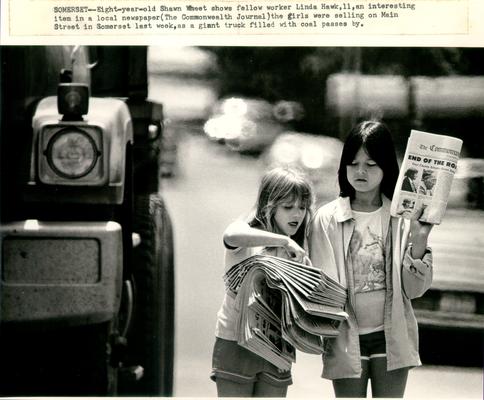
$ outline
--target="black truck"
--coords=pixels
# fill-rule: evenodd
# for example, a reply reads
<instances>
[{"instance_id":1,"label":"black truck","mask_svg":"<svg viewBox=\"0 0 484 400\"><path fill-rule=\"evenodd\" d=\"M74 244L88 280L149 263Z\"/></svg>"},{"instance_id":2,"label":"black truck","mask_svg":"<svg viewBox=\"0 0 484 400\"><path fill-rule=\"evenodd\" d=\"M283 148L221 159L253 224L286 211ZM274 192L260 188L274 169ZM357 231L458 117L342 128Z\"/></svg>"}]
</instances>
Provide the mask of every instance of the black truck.
<instances>
[{"instance_id":1,"label":"black truck","mask_svg":"<svg viewBox=\"0 0 484 400\"><path fill-rule=\"evenodd\" d=\"M143 46L5 46L1 48L0 205L1 271L0 294L0 396L172 396L174 340L174 274L173 229L169 214L161 196L160 179L160 162L163 134L163 106L147 99L147 48Z\"/></svg>"}]
</instances>

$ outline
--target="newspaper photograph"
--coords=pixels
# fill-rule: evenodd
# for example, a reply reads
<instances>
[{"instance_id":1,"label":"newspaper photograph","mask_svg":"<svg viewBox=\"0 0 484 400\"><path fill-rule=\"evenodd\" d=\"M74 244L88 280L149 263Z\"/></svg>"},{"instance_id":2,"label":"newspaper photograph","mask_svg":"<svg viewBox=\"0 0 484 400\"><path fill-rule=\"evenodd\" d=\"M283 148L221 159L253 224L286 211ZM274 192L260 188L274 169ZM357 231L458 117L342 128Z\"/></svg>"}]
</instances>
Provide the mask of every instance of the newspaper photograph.
<instances>
[{"instance_id":1,"label":"newspaper photograph","mask_svg":"<svg viewBox=\"0 0 484 400\"><path fill-rule=\"evenodd\" d=\"M454 137L412 130L407 145L393 197L391 208L391 215L411 219L418 219L423 222L434 224L440 224L444 215L454 175L456 171L463 141Z\"/></svg>"}]
</instances>

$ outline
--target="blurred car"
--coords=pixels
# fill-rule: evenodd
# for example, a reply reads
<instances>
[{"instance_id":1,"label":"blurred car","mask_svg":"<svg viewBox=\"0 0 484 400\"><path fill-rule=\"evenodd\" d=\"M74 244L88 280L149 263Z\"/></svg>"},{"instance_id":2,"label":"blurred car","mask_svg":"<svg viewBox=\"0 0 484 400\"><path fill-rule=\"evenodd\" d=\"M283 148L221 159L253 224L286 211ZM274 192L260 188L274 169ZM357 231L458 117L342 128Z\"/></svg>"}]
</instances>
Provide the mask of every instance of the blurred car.
<instances>
[{"instance_id":1,"label":"blurred car","mask_svg":"<svg viewBox=\"0 0 484 400\"><path fill-rule=\"evenodd\" d=\"M304 108L301 103L295 101L281 100L276 103L273 108L273 114L276 119L281 122L286 122L299 121L304 117L305 113Z\"/></svg>"},{"instance_id":2,"label":"blurred car","mask_svg":"<svg viewBox=\"0 0 484 400\"><path fill-rule=\"evenodd\" d=\"M207 136L212 140L226 144L229 149L242 153L261 153L272 143L281 132L287 130L289 118L286 118L291 106L290 104L277 109L285 119L280 120L274 112L275 108L271 103L265 100L240 97L231 97L220 100L216 105L211 116L204 125L204 130Z\"/></svg>"},{"instance_id":3,"label":"blurred car","mask_svg":"<svg viewBox=\"0 0 484 400\"><path fill-rule=\"evenodd\" d=\"M416 315L420 326L427 328L440 328L484 332L484 160L475 158L461 158L459 162L448 201L446 213L441 224L434 227L429 237L429 243L433 250L434 273L432 286L423 297L413 300Z\"/></svg>"},{"instance_id":4,"label":"blurred car","mask_svg":"<svg viewBox=\"0 0 484 400\"><path fill-rule=\"evenodd\" d=\"M338 196L339 192L339 187L337 177L337 172L341 153L343 145L340 139L331 137L290 131L280 134L265 154L264 161L268 167L283 166L287 166L295 168L306 174L312 182L314 188L317 204L321 204L332 200Z\"/></svg>"}]
</instances>

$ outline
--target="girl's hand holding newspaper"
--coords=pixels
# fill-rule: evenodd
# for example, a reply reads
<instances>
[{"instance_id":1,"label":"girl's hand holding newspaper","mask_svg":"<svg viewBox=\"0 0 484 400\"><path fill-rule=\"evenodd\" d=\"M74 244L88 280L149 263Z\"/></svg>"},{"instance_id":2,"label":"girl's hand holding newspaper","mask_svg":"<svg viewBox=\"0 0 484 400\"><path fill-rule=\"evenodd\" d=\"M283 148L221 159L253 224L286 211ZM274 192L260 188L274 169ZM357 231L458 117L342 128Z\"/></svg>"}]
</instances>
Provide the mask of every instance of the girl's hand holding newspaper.
<instances>
[{"instance_id":1,"label":"girl's hand holding newspaper","mask_svg":"<svg viewBox=\"0 0 484 400\"><path fill-rule=\"evenodd\" d=\"M420 210L417 211L418 218L413 220L411 220L411 226L410 230L412 237L421 236L421 235L428 236L430 232L434 225L434 224L426 222L420 220L425 210L426 206L424 205L423 205Z\"/></svg>"},{"instance_id":2,"label":"girl's hand holding newspaper","mask_svg":"<svg viewBox=\"0 0 484 400\"><path fill-rule=\"evenodd\" d=\"M294 240L288 237L287 238L287 242L283 247L286 251L289 256L290 259L297 262L303 263L306 256L306 254L305 250L300 247Z\"/></svg>"},{"instance_id":3,"label":"girl's hand holding newspaper","mask_svg":"<svg viewBox=\"0 0 484 400\"><path fill-rule=\"evenodd\" d=\"M302 263L306 265L311 267L313 266L311 261L309 257L307 256L306 255L303 259Z\"/></svg>"}]
</instances>

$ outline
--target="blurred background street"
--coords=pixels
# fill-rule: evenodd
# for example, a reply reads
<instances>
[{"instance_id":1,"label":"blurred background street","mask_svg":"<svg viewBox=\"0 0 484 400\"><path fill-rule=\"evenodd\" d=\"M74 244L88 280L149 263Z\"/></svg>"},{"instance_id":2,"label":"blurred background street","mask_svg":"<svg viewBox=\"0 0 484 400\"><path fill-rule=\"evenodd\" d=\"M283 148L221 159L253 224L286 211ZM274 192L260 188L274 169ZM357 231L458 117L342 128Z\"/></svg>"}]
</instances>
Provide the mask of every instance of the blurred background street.
<instances>
[{"instance_id":1,"label":"blurred background street","mask_svg":"<svg viewBox=\"0 0 484 400\"><path fill-rule=\"evenodd\" d=\"M280 50L268 49L237 49L158 48L151 51L152 73L149 97L163 103L166 117L164 158L166 165L161 189L172 217L175 233L176 325L174 397L211 397L216 395L215 384L209 379L216 315L223 296L223 256L222 233L228 223L250 209L254 203L261 173L272 164L291 164L306 171L316 186L319 204L332 199L338 194L335 176L342 140L349 126L357 120L366 117L382 118L392 128L398 154L402 156L410 128L457 136L464 140L464 147L449 204L445 223L435 228L431 236L436 254L434 285L418 306L423 315L430 316L421 326L421 353L424 366L410 372L406 398L482 398L482 374L484 314L483 152L484 104L484 69L482 53L452 49L390 49L385 54L379 49L353 49L331 48ZM331 382L320 379L321 357L299 353L293 371L294 385L290 387L288 397L332 397Z\"/></svg>"}]
</instances>

